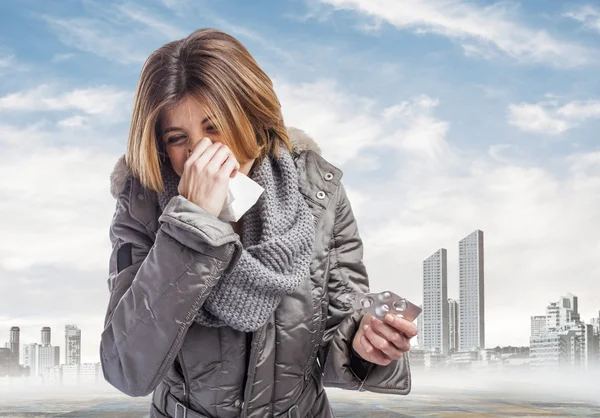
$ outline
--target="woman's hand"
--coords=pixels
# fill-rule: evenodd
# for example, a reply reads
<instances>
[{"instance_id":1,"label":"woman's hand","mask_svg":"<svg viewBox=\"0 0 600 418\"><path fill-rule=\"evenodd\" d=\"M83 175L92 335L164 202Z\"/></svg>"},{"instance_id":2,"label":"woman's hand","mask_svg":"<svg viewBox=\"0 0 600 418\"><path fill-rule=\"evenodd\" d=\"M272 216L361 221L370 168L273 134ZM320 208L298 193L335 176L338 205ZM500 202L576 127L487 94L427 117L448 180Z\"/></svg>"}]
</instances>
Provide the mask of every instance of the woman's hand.
<instances>
[{"instance_id":1,"label":"woman's hand","mask_svg":"<svg viewBox=\"0 0 600 418\"><path fill-rule=\"evenodd\" d=\"M196 144L184 165L183 173L178 188L179 194L216 216L220 214L226 199L228 192L229 179L234 178L240 168L240 165L229 148L220 142L213 143L209 138L205 137Z\"/></svg>"},{"instance_id":2,"label":"woman's hand","mask_svg":"<svg viewBox=\"0 0 600 418\"><path fill-rule=\"evenodd\" d=\"M355 334L353 341L353 347L357 354L365 360L379 365L386 366L394 360L400 359L404 352L410 351L410 339L417 335L417 328L415 324L396 315L391 314L387 314L385 318L386 322L381 321L367 312L363 317L359 328Z\"/></svg>"}]
</instances>

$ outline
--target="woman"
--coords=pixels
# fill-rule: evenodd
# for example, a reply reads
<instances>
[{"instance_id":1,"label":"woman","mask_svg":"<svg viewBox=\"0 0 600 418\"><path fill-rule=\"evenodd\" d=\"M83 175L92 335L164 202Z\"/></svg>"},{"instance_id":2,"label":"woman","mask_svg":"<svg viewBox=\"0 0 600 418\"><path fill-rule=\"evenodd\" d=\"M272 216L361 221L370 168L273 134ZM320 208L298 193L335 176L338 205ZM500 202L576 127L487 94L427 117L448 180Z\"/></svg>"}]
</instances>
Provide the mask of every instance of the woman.
<instances>
[{"instance_id":1,"label":"woman","mask_svg":"<svg viewBox=\"0 0 600 418\"><path fill-rule=\"evenodd\" d=\"M300 130L286 129L271 81L237 39L216 30L198 30L186 38L166 44L150 56L143 68L137 89L126 154L118 161L111 177L111 191L118 201L109 232L113 248L110 260L109 303L99 351L106 381L129 396L153 395L150 417L333 417L323 385L406 395L410 390L410 374L407 358L402 356L416 332L414 324L398 318L389 325L351 308L340 296L348 292L368 291L368 278L362 260L362 244L346 193L340 179L343 173L320 156L318 146ZM260 197L238 222L224 222L218 217L226 198L229 180L243 172L265 189Z\"/></svg>"}]
</instances>

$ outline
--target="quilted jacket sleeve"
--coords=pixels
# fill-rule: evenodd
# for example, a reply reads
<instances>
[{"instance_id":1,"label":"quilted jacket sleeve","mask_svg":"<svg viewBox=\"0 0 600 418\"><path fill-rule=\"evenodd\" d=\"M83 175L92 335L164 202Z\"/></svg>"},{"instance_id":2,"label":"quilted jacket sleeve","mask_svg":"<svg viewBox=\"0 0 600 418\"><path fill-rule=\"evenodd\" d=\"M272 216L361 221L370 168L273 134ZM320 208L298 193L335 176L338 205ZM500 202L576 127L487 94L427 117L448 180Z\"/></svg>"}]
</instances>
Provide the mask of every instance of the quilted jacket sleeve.
<instances>
[{"instance_id":1,"label":"quilted jacket sleeve","mask_svg":"<svg viewBox=\"0 0 600 418\"><path fill-rule=\"evenodd\" d=\"M354 312L349 304L343 301L340 297L347 292L367 292L369 288L369 281L366 269L363 263L363 245L354 215L343 184L340 183L333 240L330 257L331 266L328 287L329 304L326 328L319 354L319 360L322 365L323 381L325 386L384 393L390 393L406 395L410 392L411 384L409 362L406 354L399 360L391 362L388 366L382 366L367 362L359 358L352 350L353 337L359 326L363 313L359 311Z\"/></svg>"},{"instance_id":2,"label":"quilted jacket sleeve","mask_svg":"<svg viewBox=\"0 0 600 418\"><path fill-rule=\"evenodd\" d=\"M130 210L131 175L118 198L109 232L112 248L109 265L108 285L110 294L100 346L100 358L105 379L118 390L130 396L146 396L154 390L174 361L196 313L222 274L234 266L241 254L241 245L230 224L223 222L208 212L181 196L172 197L159 219L160 227L153 242L144 225L132 217Z\"/></svg>"}]
</instances>

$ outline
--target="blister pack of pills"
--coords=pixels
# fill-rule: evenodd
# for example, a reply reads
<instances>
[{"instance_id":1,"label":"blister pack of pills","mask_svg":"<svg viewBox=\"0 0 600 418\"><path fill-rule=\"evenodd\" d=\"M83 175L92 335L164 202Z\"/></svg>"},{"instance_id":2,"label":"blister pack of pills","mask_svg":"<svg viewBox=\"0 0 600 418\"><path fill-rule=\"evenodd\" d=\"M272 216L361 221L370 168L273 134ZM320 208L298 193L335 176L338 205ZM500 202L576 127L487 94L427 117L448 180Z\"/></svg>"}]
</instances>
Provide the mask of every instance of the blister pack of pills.
<instances>
[{"instance_id":1,"label":"blister pack of pills","mask_svg":"<svg viewBox=\"0 0 600 418\"><path fill-rule=\"evenodd\" d=\"M383 321L386 314L391 313L400 316L409 321L414 321L421 312L421 308L415 305L406 299L390 291L384 291L377 293L349 293L344 295L345 301L351 304L354 309L362 309L366 312L370 313L377 318Z\"/></svg>"}]
</instances>

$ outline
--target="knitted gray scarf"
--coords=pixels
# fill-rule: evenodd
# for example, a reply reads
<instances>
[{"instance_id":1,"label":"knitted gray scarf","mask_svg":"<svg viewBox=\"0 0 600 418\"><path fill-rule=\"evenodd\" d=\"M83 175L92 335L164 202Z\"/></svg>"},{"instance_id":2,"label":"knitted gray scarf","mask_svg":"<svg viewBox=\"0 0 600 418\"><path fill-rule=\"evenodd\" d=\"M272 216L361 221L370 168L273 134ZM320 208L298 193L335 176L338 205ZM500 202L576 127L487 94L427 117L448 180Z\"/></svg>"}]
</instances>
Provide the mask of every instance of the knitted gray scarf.
<instances>
[{"instance_id":1,"label":"knitted gray scarf","mask_svg":"<svg viewBox=\"0 0 600 418\"><path fill-rule=\"evenodd\" d=\"M195 317L195 321L209 327L229 326L237 330L246 332L255 331L265 324L284 296L294 291L308 276L315 235L314 220L307 203L299 191L298 170L288 150L282 145L279 158L275 159L266 157L261 165L253 168L249 177L265 189L255 204L242 217L242 255L230 273L220 278ZM178 194L179 178L168 161L161 168L166 193L158 193L158 200L162 211L170 199Z\"/></svg>"}]
</instances>

